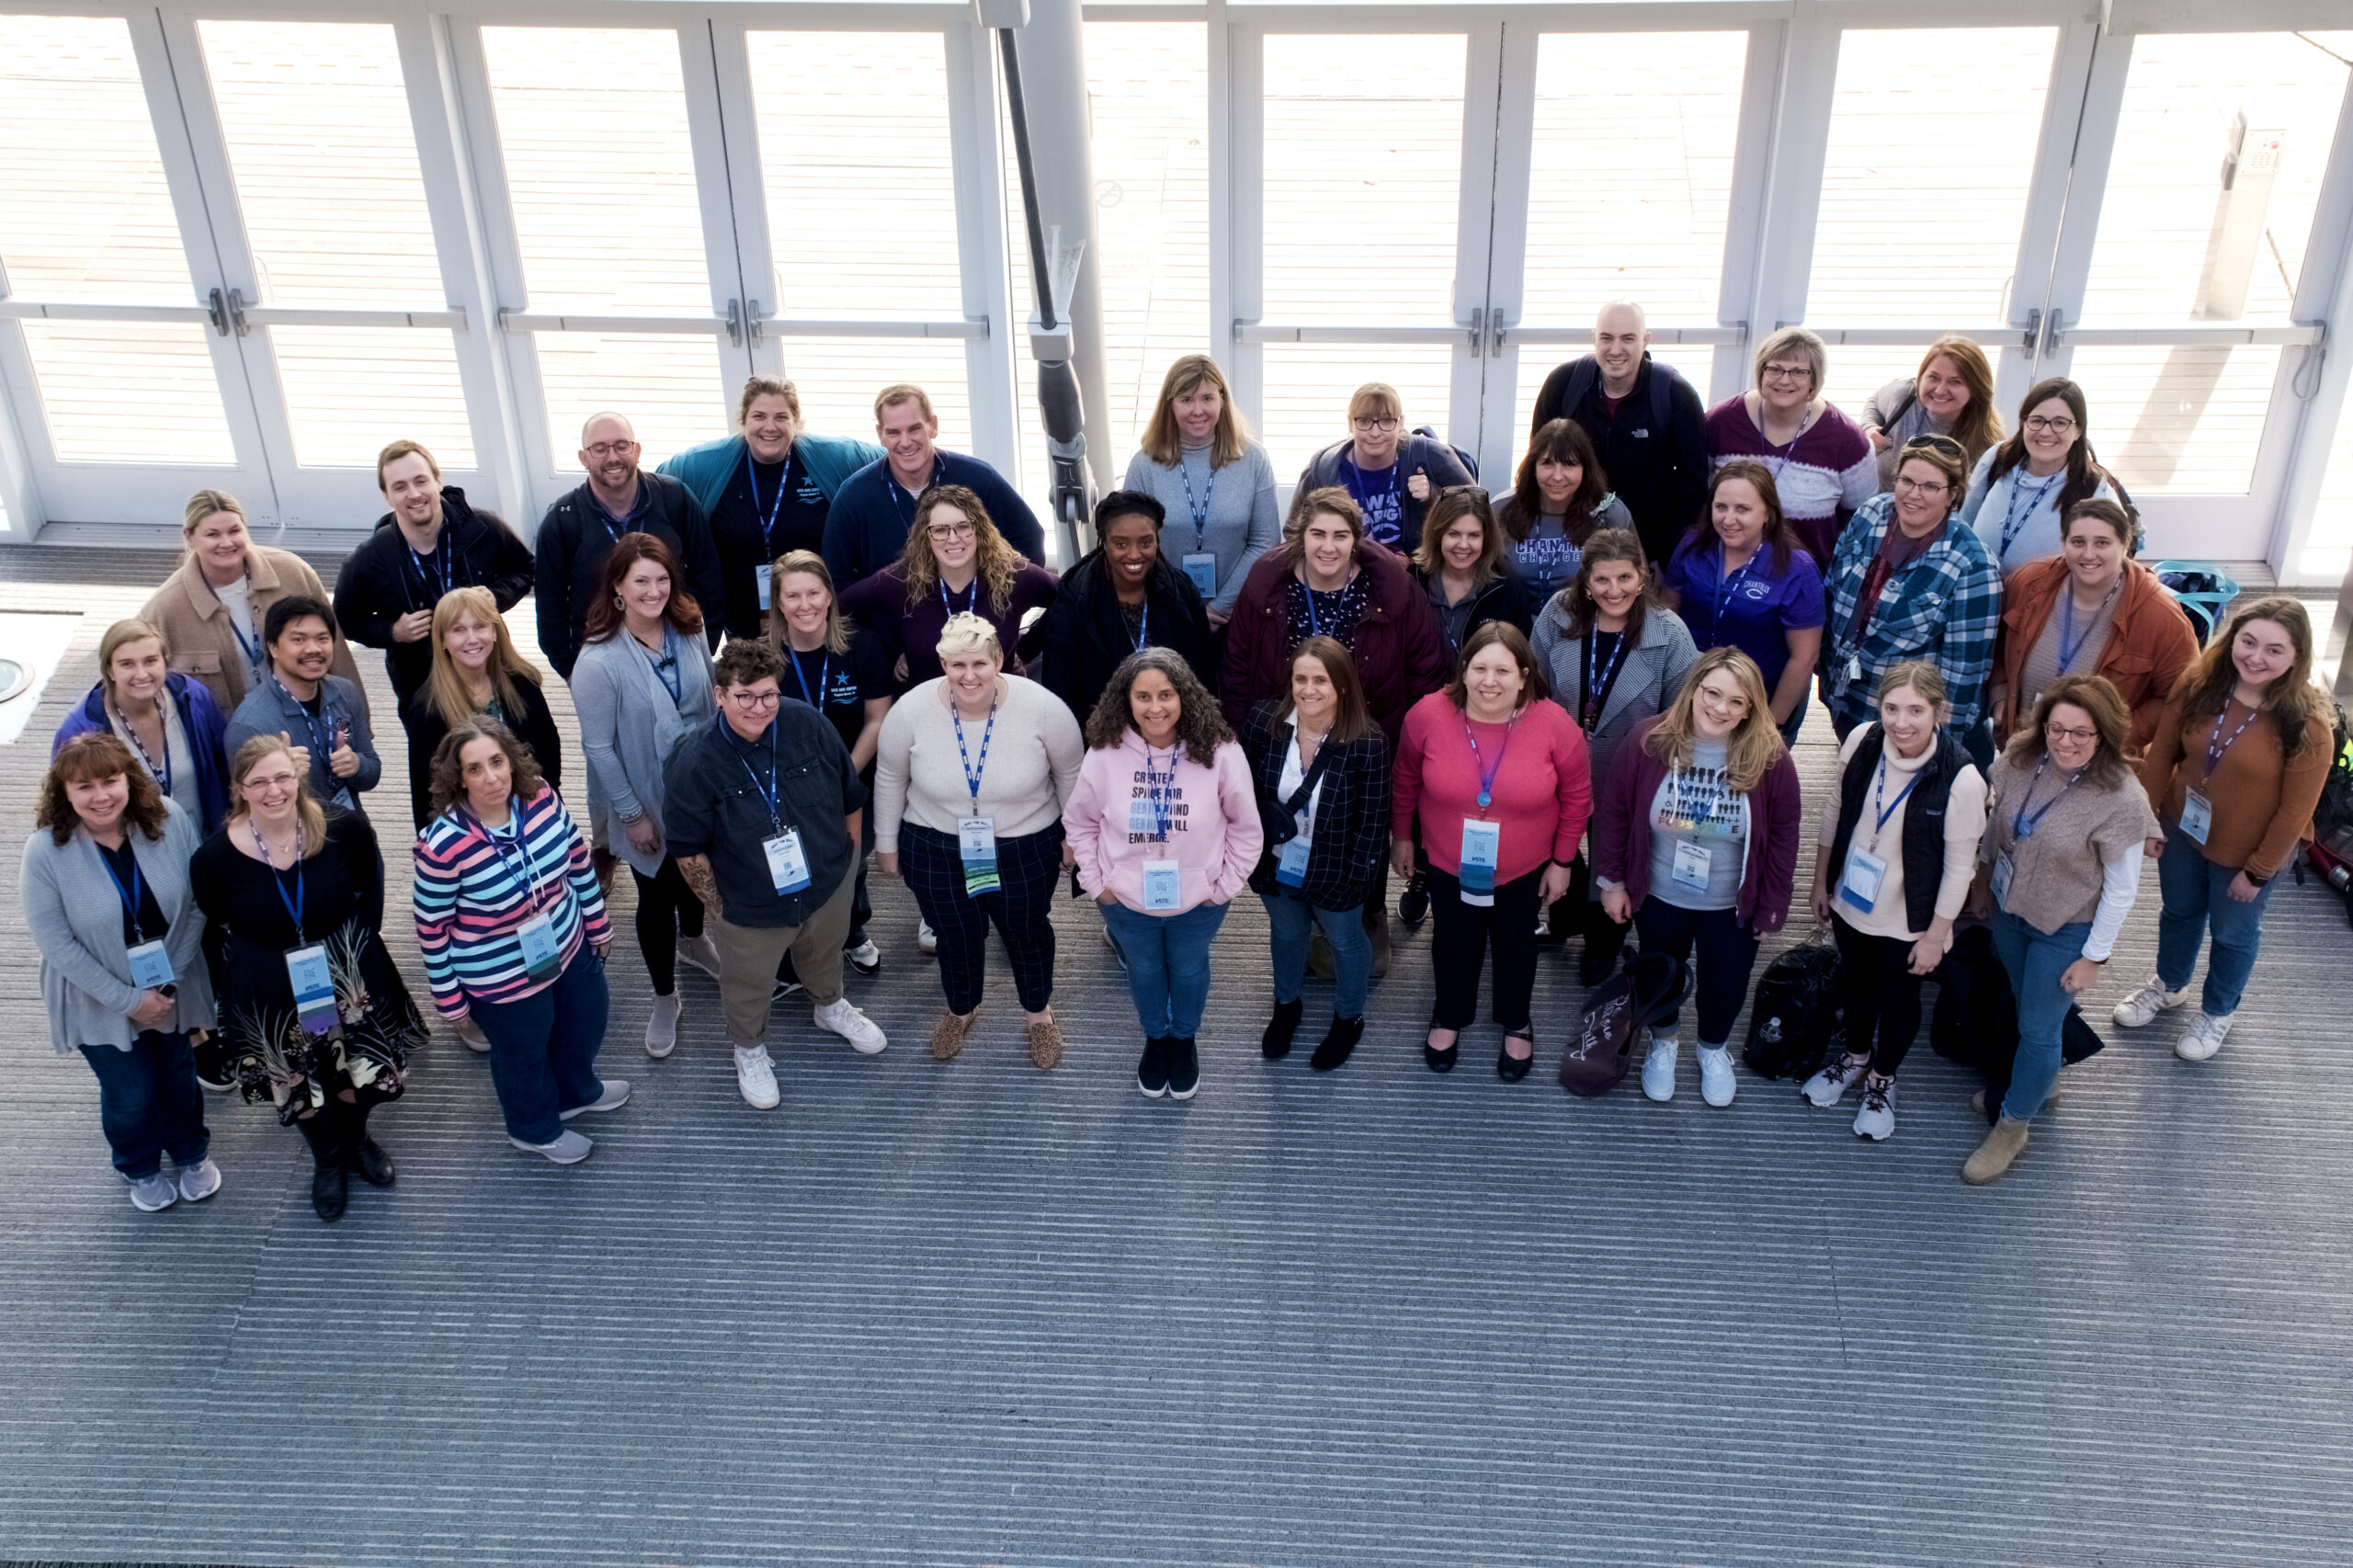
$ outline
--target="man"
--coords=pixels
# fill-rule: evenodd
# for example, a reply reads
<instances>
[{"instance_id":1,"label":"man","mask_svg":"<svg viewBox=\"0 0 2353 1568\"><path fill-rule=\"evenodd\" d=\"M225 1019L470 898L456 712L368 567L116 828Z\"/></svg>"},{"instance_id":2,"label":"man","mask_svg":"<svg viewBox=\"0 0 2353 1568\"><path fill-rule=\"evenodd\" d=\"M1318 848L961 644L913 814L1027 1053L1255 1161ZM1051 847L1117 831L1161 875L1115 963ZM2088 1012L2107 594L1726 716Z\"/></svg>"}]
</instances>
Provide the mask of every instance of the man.
<instances>
[{"instance_id":1,"label":"man","mask_svg":"<svg viewBox=\"0 0 2353 1568\"><path fill-rule=\"evenodd\" d=\"M1589 432L1610 487L1631 514L1645 551L1655 563L1664 563L1704 506L1710 466L1704 407L1699 393L1673 367L1653 361L1644 312L1632 301L1618 301L1604 306L1593 331L1594 353L1554 369L1536 398L1530 434L1555 418L1574 418Z\"/></svg>"},{"instance_id":2,"label":"man","mask_svg":"<svg viewBox=\"0 0 2353 1568\"><path fill-rule=\"evenodd\" d=\"M1416 551L1427 504L1439 488L1473 483L1473 476L1450 444L1405 431L1401 397L1392 385L1375 382L1359 387L1351 396L1347 410L1350 437L1320 450L1303 469L1294 493L1294 507L1314 492L1331 486L1345 487L1363 515L1365 537L1409 559Z\"/></svg>"},{"instance_id":3,"label":"man","mask_svg":"<svg viewBox=\"0 0 2353 1568\"><path fill-rule=\"evenodd\" d=\"M704 610L710 642L715 648L725 628L723 582L707 514L678 480L639 470L641 449L629 420L616 412L592 415L584 426L579 459L587 475L585 482L550 506L534 541L538 632L541 650L567 683L577 656L589 602L598 591L601 565L612 544L626 531L645 531L663 539L679 561L687 582L681 585Z\"/></svg>"},{"instance_id":4,"label":"man","mask_svg":"<svg viewBox=\"0 0 2353 1568\"><path fill-rule=\"evenodd\" d=\"M224 728L224 746L232 757L245 742L262 734L280 735L290 742L297 767L307 768L313 792L320 801L359 812L358 794L375 788L382 770L356 684L330 672L338 635L334 613L324 602L304 596L290 596L271 605L263 625L268 676L252 687Z\"/></svg>"},{"instance_id":5,"label":"man","mask_svg":"<svg viewBox=\"0 0 2353 1568\"><path fill-rule=\"evenodd\" d=\"M334 594L334 608L350 640L386 651L386 666L401 711L426 683L431 667L430 619L439 598L457 586L487 586L502 612L517 603L533 588L533 554L501 517L470 506L460 487L442 485L434 455L415 440L401 439L385 446L377 461L380 489L391 509L344 562Z\"/></svg>"},{"instance_id":6,"label":"man","mask_svg":"<svg viewBox=\"0 0 2353 1568\"><path fill-rule=\"evenodd\" d=\"M1036 565L1046 565L1042 528L1026 503L991 466L979 459L938 449L938 422L927 394L918 386L901 384L885 388L875 400L876 430L886 455L849 477L834 499L821 551L840 592L897 560L915 519L915 501L932 484L954 483L974 490L1002 537Z\"/></svg>"},{"instance_id":7,"label":"man","mask_svg":"<svg viewBox=\"0 0 2353 1568\"><path fill-rule=\"evenodd\" d=\"M733 636L764 635L770 565L795 549L821 551L833 500L854 472L884 457L881 447L852 437L826 437L805 431L796 388L790 381L756 375L745 381L739 403L739 434L686 449L662 463L656 472L684 483L710 517L725 581L727 630Z\"/></svg>"},{"instance_id":8,"label":"man","mask_svg":"<svg viewBox=\"0 0 2353 1568\"><path fill-rule=\"evenodd\" d=\"M756 1108L773 1108L780 1097L765 1040L779 963L789 955L813 1006L813 1020L867 1055L884 1050L886 1036L843 995L844 943L849 928L867 791L835 727L807 703L781 701L782 656L768 640L733 639L721 652L712 670L719 722L699 729L679 745L665 767L665 824L680 873L704 903L719 954L722 1009L743 1097Z\"/></svg>"}]
</instances>

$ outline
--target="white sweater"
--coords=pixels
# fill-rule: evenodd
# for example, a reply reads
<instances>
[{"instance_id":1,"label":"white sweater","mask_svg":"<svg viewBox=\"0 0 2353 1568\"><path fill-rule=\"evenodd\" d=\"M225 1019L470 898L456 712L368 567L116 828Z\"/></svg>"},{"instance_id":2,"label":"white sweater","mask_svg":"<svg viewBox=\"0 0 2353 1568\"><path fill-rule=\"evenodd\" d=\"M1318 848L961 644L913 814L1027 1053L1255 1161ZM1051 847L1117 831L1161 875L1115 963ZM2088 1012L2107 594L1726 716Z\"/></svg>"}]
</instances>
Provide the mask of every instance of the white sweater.
<instances>
[{"instance_id":1,"label":"white sweater","mask_svg":"<svg viewBox=\"0 0 2353 1568\"><path fill-rule=\"evenodd\" d=\"M949 835L974 809L965 769L966 757L981 773L977 814L992 816L999 838L1021 837L1042 831L1058 820L1085 757L1080 728L1066 706L1046 688L1026 678L1006 676L983 762L981 750L988 722L963 723L963 749L961 754L945 677L921 683L893 703L879 734L873 801L878 851L895 853L903 820Z\"/></svg>"}]
</instances>

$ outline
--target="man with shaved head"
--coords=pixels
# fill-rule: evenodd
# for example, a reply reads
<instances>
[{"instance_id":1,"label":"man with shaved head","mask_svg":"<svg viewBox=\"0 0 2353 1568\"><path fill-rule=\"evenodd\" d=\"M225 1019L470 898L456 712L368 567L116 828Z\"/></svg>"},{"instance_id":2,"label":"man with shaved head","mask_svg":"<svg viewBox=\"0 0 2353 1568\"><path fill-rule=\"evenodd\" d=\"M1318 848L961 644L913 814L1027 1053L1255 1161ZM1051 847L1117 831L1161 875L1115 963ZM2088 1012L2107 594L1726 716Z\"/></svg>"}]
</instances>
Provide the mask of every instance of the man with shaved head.
<instances>
[{"instance_id":1,"label":"man with shaved head","mask_svg":"<svg viewBox=\"0 0 2353 1568\"><path fill-rule=\"evenodd\" d=\"M1703 506L1710 469L1704 403L1696 390L1673 367L1653 361L1645 316L1639 303L1613 301L1598 312L1593 334L1594 352L1553 369L1535 399L1530 436L1552 420L1569 417L1584 426L1593 441L1608 485L1631 514L1641 539L1654 562L1664 563Z\"/></svg>"}]
</instances>

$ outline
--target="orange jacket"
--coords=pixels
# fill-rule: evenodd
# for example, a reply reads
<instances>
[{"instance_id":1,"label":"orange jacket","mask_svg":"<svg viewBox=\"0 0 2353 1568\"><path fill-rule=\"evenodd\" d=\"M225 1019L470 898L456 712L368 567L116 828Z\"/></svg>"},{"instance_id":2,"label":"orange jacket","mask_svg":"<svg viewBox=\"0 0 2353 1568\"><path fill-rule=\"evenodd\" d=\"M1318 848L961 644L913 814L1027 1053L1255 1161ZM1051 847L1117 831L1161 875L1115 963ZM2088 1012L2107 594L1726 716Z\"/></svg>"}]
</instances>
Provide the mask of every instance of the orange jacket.
<instances>
[{"instance_id":1,"label":"orange jacket","mask_svg":"<svg viewBox=\"0 0 2353 1568\"><path fill-rule=\"evenodd\" d=\"M2131 747L2136 753L2146 749L2177 679L2200 651L2197 639L2184 611L2146 566L2127 561L2122 589L2097 666L2087 673L2107 676L2118 688L2132 714ZM2020 710L2028 697L2018 689L2024 661L2054 611L2070 578L2064 558L2055 556L2032 562L2012 573L2004 584L2002 620L1995 651L1995 679L2009 699L2008 724L2015 726L2029 715Z\"/></svg>"}]
</instances>

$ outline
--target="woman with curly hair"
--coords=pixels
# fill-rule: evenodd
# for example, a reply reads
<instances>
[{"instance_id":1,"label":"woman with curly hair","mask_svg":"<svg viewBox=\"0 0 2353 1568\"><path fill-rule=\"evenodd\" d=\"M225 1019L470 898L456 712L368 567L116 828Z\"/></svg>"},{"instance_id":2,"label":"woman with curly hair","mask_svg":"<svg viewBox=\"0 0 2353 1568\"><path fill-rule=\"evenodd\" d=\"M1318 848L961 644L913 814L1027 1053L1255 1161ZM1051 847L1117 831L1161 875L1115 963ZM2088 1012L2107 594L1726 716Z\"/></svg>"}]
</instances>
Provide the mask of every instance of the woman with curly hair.
<instances>
[{"instance_id":1,"label":"woman with curly hair","mask_svg":"<svg viewBox=\"0 0 2353 1568\"><path fill-rule=\"evenodd\" d=\"M230 764L231 812L226 823L196 851L189 869L197 901L207 920L228 930L220 1018L232 1068L247 1101L269 1100L302 1133L314 1156L313 1207L324 1221L338 1219L346 1208L351 1170L378 1187L393 1184L394 1164L367 1131L369 1111L402 1094L408 1054L425 1044L426 1030L381 937L384 881L377 835L358 812L323 811L284 738L260 734L241 746Z\"/></svg>"},{"instance_id":2,"label":"woman with curly hair","mask_svg":"<svg viewBox=\"0 0 2353 1568\"><path fill-rule=\"evenodd\" d=\"M34 831L25 845L20 879L26 921L40 951L40 982L53 1047L61 1056L79 1050L99 1080L101 1125L135 1208L152 1213L182 1199L199 1202L219 1189L222 1175L211 1162L191 1039L214 1024L213 998L200 950L205 922L190 895L188 867L200 835L186 811L165 796L121 740L97 730L63 744L43 782ZM166 1153L177 1167L176 1184L161 1173Z\"/></svg>"},{"instance_id":3,"label":"woman with curly hair","mask_svg":"<svg viewBox=\"0 0 2353 1568\"><path fill-rule=\"evenodd\" d=\"M842 591L841 608L854 621L877 632L892 653L900 693L943 675L936 648L949 619L959 613L972 613L990 622L1007 655L1007 673L1026 674L1018 651L1023 618L1051 604L1058 589L1055 574L1023 559L1000 533L975 491L956 484L934 484L919 496L904 548L895 563Z\"/></svg>"},{"instance_id":4,"label":"woman with curly hair","mask_svg":"<svg viewBox=\"0 0 2353 1568\"><path fill-rule=\"evenodd\" d=\"M1165 648L1148 647L1122 662L1084 727L1086 754L1064 807L1063 827L1081 885L1101 905L1106 929L1120 956L1146 1040L1138 1072L1138 1088L1149 1097L1191 1098L1199 1084L1196 1036L1210 988L1209 950L1233 899L1247 883L1264 840L1248 761L1219 708L1189 665Z\"/></svg>"}]
</instances>

